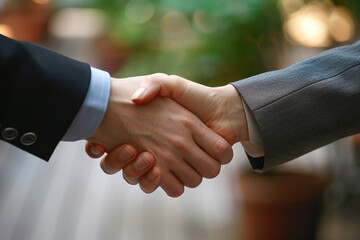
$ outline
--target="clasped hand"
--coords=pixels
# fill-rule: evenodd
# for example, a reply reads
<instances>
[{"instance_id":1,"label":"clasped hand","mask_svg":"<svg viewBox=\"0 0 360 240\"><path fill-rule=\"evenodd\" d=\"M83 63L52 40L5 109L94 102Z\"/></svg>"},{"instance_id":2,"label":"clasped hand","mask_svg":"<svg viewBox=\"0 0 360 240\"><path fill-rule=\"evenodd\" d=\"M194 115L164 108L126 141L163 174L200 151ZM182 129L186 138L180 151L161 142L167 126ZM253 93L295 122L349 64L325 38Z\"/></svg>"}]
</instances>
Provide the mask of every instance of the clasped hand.
<instances>
[{"instance_id":1,"label":"clasped hand","mask_svg":"<svg viewBox=\"0 0 360 240\"><path fill-rule=\"evenodd\" d=\"M103 119L94 136L88 139L86 150L90 157L100 157L105 151L109 154L101 160L101 167L107 174L114 174L122 169L125 180L131 184L139 183L143 191L149 193L155 190L159 185L170 196L174 197L179 196L184 192L184 186L193 188L200 184L203 177L210 178L217 176L220 170L220 165L228 163L233 155L231 145L239 141L248 141L248 135L245 115L241 99L233 86L229 85L223 87L211 88L189 81L177 76L169 76L165 74L153 74L153 75L120 79L111 79L111 92L107 110Z\"/></svg>"}]
</instances>

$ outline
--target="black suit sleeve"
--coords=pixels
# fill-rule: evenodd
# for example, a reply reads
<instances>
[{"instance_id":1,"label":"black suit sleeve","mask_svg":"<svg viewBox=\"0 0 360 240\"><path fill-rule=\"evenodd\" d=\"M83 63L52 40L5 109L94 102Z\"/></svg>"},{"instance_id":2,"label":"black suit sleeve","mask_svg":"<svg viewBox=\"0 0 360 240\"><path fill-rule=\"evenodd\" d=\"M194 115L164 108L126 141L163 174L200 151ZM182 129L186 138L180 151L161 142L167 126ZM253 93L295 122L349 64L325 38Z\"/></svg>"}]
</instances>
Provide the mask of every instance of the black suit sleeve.
<instances>
[{"instance_id":1,"label":"black suit sleeve","mask_svg":"<svg viewBox=\"0 0 360 240\"><path fill-rule=\"evenodd\" d=\"M90 80L90 68L88 64L79 62L38 46L28 43L13 40L0 35L0 79L1 84L0 103L0 138L20 148L45 160L49 159L57 144L62 138L71 124L83 102L89 86Z\"/></svg>"}]
</instances>

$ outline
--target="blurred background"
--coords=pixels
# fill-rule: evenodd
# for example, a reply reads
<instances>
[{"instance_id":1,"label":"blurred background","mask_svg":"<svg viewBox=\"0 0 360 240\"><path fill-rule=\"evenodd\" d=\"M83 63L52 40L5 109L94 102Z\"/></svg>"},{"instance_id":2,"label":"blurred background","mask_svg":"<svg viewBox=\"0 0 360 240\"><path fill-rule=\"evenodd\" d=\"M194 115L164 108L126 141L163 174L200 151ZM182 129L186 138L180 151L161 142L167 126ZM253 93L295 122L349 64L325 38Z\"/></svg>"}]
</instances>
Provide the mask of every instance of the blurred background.
<instances>
[{"instance_id":1,"label":"blurred background","mask_svg":"<svg viewBox=\"0 0 360 240\"><path fill-rule=\"evenodd\" d=\"M217 179L206 180L196 189L187 189L182 197L175 199L169 198L160 189L150 195L143 194L138 187L126 185L121 175L107 176L100 169L98 161L89 159L84 152L84 142L61 143L48 164L5 143L0 141L0 240L70 239L177 240L297 239L335 240L360 239L360 136L352 136L317 150L263 175L253 174L240 145L234 145L235 156L231 163L223 167ZM178 75L209 86L219 86L263 72L285 67L297 61L333 47L349 44L359 39L360 0L320 0L316 1L296 0L68 0L0 0L0 33L9 37L38 44L110 72L114 77L124 77L161 72Z\"/></svg>"}]
</instances>

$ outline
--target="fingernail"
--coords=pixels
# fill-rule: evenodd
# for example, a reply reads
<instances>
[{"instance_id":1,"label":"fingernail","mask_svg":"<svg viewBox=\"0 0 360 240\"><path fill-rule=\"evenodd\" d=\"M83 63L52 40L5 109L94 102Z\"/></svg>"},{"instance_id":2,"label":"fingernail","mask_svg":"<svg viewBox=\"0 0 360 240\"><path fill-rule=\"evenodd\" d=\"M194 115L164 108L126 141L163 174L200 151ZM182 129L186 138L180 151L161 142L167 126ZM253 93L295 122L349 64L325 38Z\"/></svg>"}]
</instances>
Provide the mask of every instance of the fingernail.
<instances>
[{"instance_id":1,"label":"fingernail","mask_svg":"<svg viewBox=\"0 0 360 240\"><path fill-rule=\"evenodd\" d=\"M146 89L146 88L143 87L139 89L132 95L131 100L139 99L144 93Z\"/></svg>"},{"instance_id":2,"label":"fingernail","mask_svg":"<svg viewBox=\"0 0 360 240\"><path fill-rule=\"evenodd\" d=\"M100 154L99 150L95 147L93 146L91 146L90 149L91 154L95 156L99 156Z\"/></svg>"},{"instance_id":3,"label":"fingernail","mask_svg":"<svg viewBox=\"0 0 360 240\"><path fill-rule=\"evenodd\" d=\"M127 161L131 159L132 159L133 155L130 150L126 147L119 153L119 156L118 156L121 161Z\"/></svg>"},{"instance_id":4,"label":"fingernail","mask_svg":"<svg viewBox=\"0 0 360 240\"><path fill-rule=\"evenodd\" d=\"M141 171L148 167L149 165L149 163L143 159L142 158L138 160L137 160L134 165L134 168L139 171Z\"/></svg>"},{"instance_id":5,"label":"fingernail","mask_svg":"<svg viewBox=\"0 0 360 240\"><path fill-rule=\"evenodd\" d=\"M158 175L156 172L152 171L149 171L151 172L147 175L147 179L150 181L154 180Z\"/></svg>"}]
</instances>

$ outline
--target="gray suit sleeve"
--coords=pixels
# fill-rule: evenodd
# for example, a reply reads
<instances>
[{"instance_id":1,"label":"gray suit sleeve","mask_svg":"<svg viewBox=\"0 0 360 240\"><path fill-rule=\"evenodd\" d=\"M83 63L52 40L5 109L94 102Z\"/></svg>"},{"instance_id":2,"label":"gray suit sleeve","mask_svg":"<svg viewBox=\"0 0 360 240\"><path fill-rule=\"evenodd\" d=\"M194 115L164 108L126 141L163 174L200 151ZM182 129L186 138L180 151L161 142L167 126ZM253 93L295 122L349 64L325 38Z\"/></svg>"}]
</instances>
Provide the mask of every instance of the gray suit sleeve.
<instances>
[{"instance_id":1,"label":"gray suit sleeve","mask_svg":"<svg viewBox=\"0 0 360 240\"><path fill-rule=\"evenodd\" d=\"M254 168L261 171L265 171L334 141L360 132L360 41L352 45L335 48L299 62L284 69L265 73L232 83L247 104L257 123L264 143L265 157L261 159L250 159Z\"/></svg>"}]
</instances>

